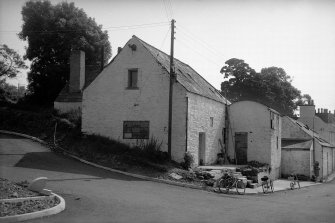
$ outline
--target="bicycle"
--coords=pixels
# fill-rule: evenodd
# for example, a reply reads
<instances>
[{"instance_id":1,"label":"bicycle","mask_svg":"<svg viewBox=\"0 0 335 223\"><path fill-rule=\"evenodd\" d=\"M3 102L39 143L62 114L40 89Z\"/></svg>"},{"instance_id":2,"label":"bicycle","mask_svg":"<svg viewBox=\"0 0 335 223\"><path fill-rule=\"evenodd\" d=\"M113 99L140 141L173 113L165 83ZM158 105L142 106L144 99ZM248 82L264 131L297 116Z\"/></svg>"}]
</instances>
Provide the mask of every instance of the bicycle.
<instances>
[{"instance_id":1,"label":"bicycle","mask_svg":"<svg viewBox=\"0 0 335 223\"><path fill-rule=\"evenodd\" d=\"M230 190L235 187L238 195L239 194L241 195L245 194L246 185L242 179L239 179L230 174L225 173L223 177L220 179L218 183L219 191L223 193L229 193L229 189Z\"/></svg>"},{"instance_id":2,"label":"bicycle","mask_svg":"<svg viewBox=\"0 0 335 223\"><path fill-rule=\"evenodd\" d=\"M288 178L288 180L292 181L290 182L290 186L291 190L294 190L296 186L299 190L300 188L300 184L297 174L291 174Z\"/></svg>"},{"instance_id":3,"label":"bicycle","mask_svg":"<svg viewBox=\"0 0 335 223\"><path fill-rule=\"evenodd\" d=\"M268 177L269 176L265 176L261 178L262 182L261 186L262 186L263 193L266 194L269 192L273 192L272 193L274 192L274 187L273 180Z\"/></svg>"}]
</instances>

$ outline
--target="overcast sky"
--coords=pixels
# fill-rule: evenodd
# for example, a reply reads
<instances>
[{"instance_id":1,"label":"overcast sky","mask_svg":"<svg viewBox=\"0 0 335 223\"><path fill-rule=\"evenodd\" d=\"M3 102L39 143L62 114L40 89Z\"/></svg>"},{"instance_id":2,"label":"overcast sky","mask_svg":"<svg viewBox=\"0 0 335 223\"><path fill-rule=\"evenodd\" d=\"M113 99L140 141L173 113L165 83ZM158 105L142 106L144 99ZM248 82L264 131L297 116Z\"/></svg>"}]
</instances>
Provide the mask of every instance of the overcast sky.
<instances>
[{"instance_id":1,"label":"overcast sky","mask_svg":"<svg viewBox=\"0 0 335 223\"><path fill-rule=\"evenodd\" d=\"M118 46L122 46L134 35L169 54L170 43L169 22L173 17L176 21L175 57L190 65L219 90L223 77L219 72L225 61L233 57L245 60L251 67L258 71L262 68L273 66L282 67L293 79L293 85L304 93L310 94L314 100L317 108L327 108L334 111L335 105L335 1L327 0L311 1L289 0L264 1L258 0L205 1L199 0L147 0L143 1L125 0L114 1L100 0L95 1L83 0L74 0L76 6L84 9L88 16L92 17L108 31L114 56ZM21 9L25 1L21 0L0 0L0 43L6 44L17 51L22 55L26 52L23 47L27 45L16 36L22 26ZM143 26L130 29L112 27L128 26L154 23L161 23L148 26ZM12 83L26 84L24 72ZM56 3L61 1L50 1Z\"/></svg>"}]
</instances>

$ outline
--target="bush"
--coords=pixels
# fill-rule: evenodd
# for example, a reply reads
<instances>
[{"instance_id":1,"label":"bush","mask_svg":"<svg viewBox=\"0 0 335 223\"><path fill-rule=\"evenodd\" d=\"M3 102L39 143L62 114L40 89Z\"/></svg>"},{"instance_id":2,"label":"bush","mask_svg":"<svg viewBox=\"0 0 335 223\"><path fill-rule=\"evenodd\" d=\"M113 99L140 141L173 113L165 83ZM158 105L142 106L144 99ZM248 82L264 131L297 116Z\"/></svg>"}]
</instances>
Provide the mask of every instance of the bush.
<instances>
[{"instance_id":1,"label":"bush","mask_svg":"<svg viewBox=\"0 0 335 223\"><path fill-rule=\"evenodd\" d=\"M185 169L187 170L192 167L193 163L194 163L194 159L192 154L190 152L186 152L184 156L184 162L181 163L181 166Z\"/></svg>"},{"instance_id":2,"label":"bush","mask_svg":"<svg viewBox=\"0 0 335 223\"><path fill-rule=\"evenodd\" d=\"M162 141L160 143L157 138L151 137L149 140L145 141L141 141L137 148L140 149L140 153L146 158L150 160L155 162L160 161L164 161L168 160L168 156L167 152L163 152L161 151Z\"/></svg>"}]
</instances>

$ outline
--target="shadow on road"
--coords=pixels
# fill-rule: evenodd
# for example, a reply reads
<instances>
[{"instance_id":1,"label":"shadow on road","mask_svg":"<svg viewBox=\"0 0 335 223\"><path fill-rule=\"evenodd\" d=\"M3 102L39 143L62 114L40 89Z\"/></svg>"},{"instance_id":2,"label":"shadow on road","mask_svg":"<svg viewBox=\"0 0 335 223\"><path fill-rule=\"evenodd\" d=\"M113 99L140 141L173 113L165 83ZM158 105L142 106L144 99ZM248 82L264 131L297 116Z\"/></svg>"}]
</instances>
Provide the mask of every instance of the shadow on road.
<instances>
[{"instance_id":1,"label":"shadow on road","mask_svg":"<svg viewBox=\"0 0 335 223\"><path fill-rule=\"evenodd\" d=\"M15 165L15 167L20 167L34 169L38 169L43 170L60 172L76 174L88 175L100 178L110 178L119 180L132 181L144 181L137 178L131 177L101 169L84 164L76 160L67 157L61 154L56 154L52 152L32 152L30 153L26 153Z\"/></svg>"}]
</instances>

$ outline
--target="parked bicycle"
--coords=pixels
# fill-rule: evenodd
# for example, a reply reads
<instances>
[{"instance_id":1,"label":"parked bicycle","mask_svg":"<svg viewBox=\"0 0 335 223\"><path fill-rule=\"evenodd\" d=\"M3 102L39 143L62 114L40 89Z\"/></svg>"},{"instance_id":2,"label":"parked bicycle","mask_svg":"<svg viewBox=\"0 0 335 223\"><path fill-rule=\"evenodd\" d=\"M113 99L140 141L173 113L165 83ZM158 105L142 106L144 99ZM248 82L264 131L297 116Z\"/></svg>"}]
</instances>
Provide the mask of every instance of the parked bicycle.
<instances>
[{"instance_id":1,"label":"parked bicycle","mask_svg":"<svg viewBox=\"0 0 335 223\"><path fill-rule=\"evenodd\" d=\"M290 182L290 186L291 190L294 190L295 188L300 189L300 184L297 174L291 174L288 178L288 180L292 181Z\"/></svg>"},{"instance_id":2,"label":"parked bicycle","mask_svg":"<svg viewBox=\"0 0 335 223\"><path fill-rule=\"evenodd\" d=\"M262 183L261 184L263 192L263 193L268 194L266 193L272 192L273 194L274 190L274 187L273 180L268 177L269 176L265 176L261 178Z\"/></svg>"},{"instance_id":3,"label":"parked bicycle","mask_svg":"<svg viewBox=\"0 0 335 223\"><path fill-rule=\"evenodd\" d=\"M225 193L229 193L230 190L234 188L236 189L237 193L242 195L245 194L246 185L242 179L239 179L232 174L227 173L226 172L220 180L219 179L218 185L219 191Z\"/></svg>"}]
</instances>

